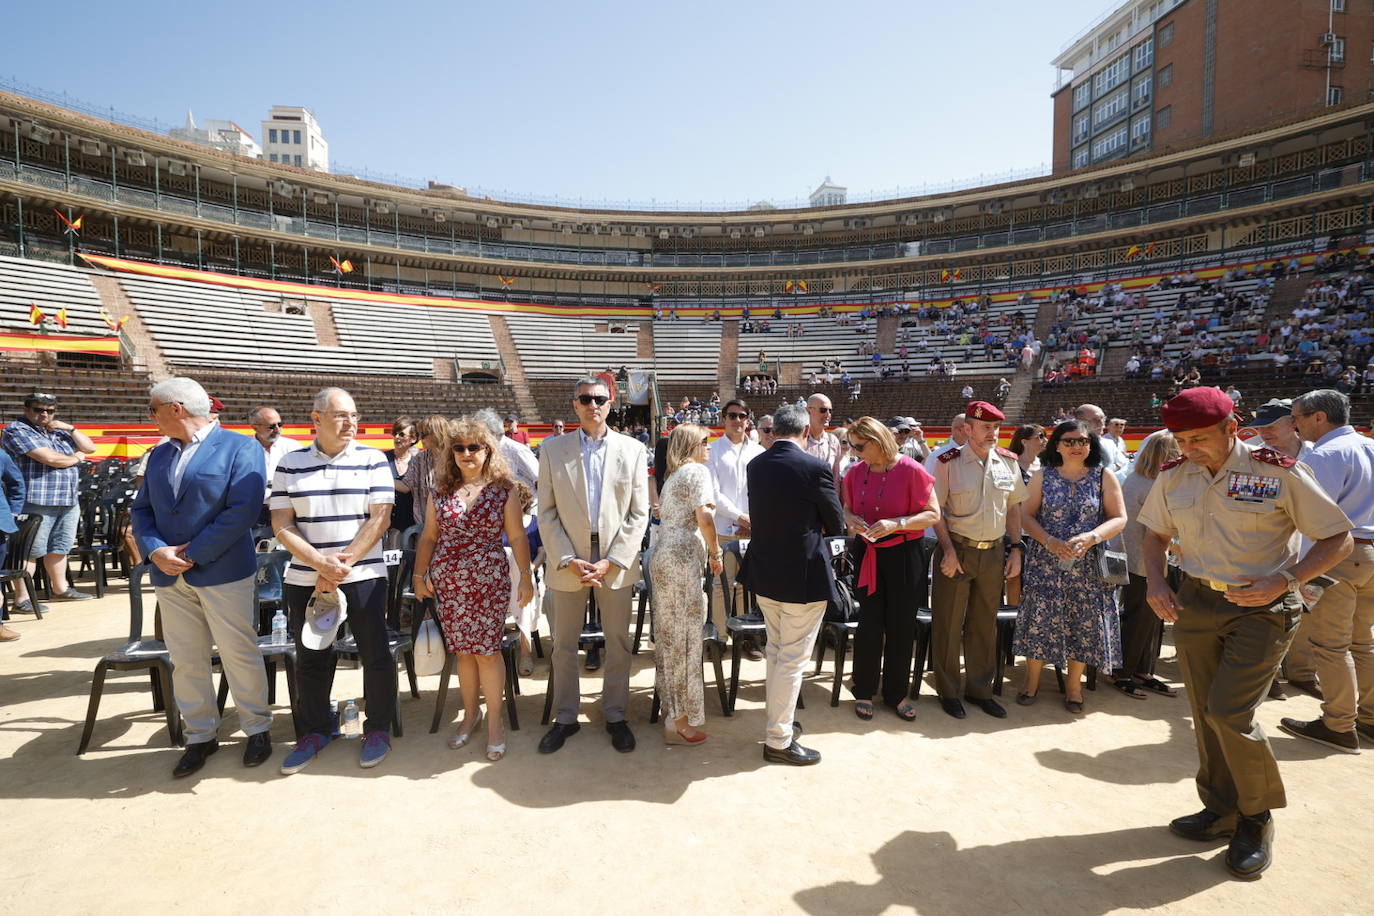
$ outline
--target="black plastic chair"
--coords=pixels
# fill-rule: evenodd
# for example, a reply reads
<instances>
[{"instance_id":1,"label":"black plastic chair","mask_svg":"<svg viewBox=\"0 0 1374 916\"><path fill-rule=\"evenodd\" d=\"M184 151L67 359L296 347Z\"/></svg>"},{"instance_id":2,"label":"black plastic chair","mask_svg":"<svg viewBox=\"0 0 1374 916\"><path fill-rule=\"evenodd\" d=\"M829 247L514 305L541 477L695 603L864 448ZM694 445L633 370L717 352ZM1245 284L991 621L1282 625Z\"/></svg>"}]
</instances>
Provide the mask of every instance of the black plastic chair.
<instances>
[{"instance_id":1,"label":"black plastic chair","mask_svg":"<svg viewBox=\"0 0 1374 916\"><path fill-rule=\"evenodd\" d=\"M921 692L924 673L930 669L930 647L933 617L931 609L921 606L916 613L916 630L912 674L912 683L909 693L911 699L917 699Z\"/></svg>"},{"instance_id":2,"label":"black plastic chair","mask_svg":"<svg viewBox=\"0 0 1374 916\"><path fill-rule=\"evenodd\" d=\"M1013 646L1019 608L1014 605L1001 605L996 612L997 652L997 662L992 693L1002 696L1005 668L1016 664Z\"/></svg>"},{"instance_id":3,"label":"black plastic chair","mask_svg":"<svg viewBox=\"0 0 1374 916\"><path fill-rule=\"evenodd\" d=\"M83 754L89 745L103 691L104 682L107 671L148 670L150 674L154 711L165 711L171 744L176 747L182 744L183 732L180 714L172 698L172 663L164 641L157 639L145 639L142 634L143 624L143 577L149 568L149 564L142 564L132 569L129 588L130 626L128 640L103 657L95 668L88 710L77 754Z\"/></svg>"},{"instance_id":4,"label":"black plastic chair","mask_svg":"<svg viewBox=\"0 0 1374 916\"><path fill-rule=\"evenodd\" d=\"M728 574L722 564L721 582L726 608L726 636L730 644L731 656L731 668L726 716L732 716L737 700L744 642L747 640L760 647L766 645L767 633L766 624L752 592L740 583L739 603L736 603L735 590ZM723 550L735 553L737 561L742 561L739 541L732 541Z\"/></svg>"},{"instance_id":5,"label":"black plastic chair","mask_svg":"<svg viewBox=\"0 0 1374 916\"><path fill-rule=\"evenodd\" d=\"M42 519L37 515L28 515L18 526L17 530L8 536L4 568L0 570L0 600L4 613L0 614L0 619L9 618L8 596L17 581L23 582L36 618L40 621L43 616L34 579L26 570L24 564L35 542Z\"/></svg>"},{"instance_id":6,"label":"black plastic chair","mask_svg":"<svg viewBox=\"0 0 1374 916\"><path fill-rule=\"evenodd\" d=\"M79 536L70 554L82 563L73 578L78 578L88 571L93 571L96 597L103 597L108 583L107 570L107 560L118 555L121 549L117 524L119 514L116 500L94 499L87 500L83 497Z\"/></svg>"},{"instance_id":7,"label":"black plastic chair","mask_svg":"<svg viewBox=\"0 0 1374 916\"><path fill-rule=\"evenodd\" d=\"M846 619L830 618L823 620L815 651L816 666L814 674L821 673L827 646L833 647L835 654L835 665L831 691L830 706L836 708L839 704L844 668L851 640L858 627L858 618L856 613ZM854 611L858 610L858 598L854 580L855 571L852 563L850 538L840 537L826 538L831 548L832 563L838 583L844 582L854 600Z\"/></svg>"},{"instance_id":8,"label":"black plastic chair","mask_svg":"<svg viewBox=\"0 0 1374 916\"><path fill-rule=\"evenodd\" d=\"M281 645L272 644L271 618L278 609L284 609L283 582L285 568L290 558L290 552L282 550L256 554L255 594L257 626L257 645L263 657L268 679L268 704L276 704L276 663L281 660L287 679L288 694L293 711L295 706L295 666L296 656L294 634L288 633L287 644ZM221 661L217 654L212 657L212 666L221 666L221 677L217 693L217 702L221 714L226 706L229 689L227 678L223 675Z\"/></svg>"}]
</instances>

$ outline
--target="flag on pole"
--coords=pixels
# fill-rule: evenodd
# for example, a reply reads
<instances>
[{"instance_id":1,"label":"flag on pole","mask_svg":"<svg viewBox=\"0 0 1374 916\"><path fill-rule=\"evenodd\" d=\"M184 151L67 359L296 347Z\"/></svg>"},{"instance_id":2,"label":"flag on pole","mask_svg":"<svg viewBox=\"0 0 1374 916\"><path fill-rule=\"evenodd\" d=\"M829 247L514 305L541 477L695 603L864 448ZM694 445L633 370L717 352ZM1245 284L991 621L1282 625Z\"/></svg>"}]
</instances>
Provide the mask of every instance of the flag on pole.
<instances>
[{"instance_id":1,"label":"flag on pole","mask_svg":"<svg viewBox=\"0 0 1374 916\"><path fill-rule=\"evenodd\" d=\"M952 276L952 280L957 282L962 280L962 269L954 269Z\"/></svg>"},{"instance_id":2,"label":"flag on pole","mask_svg":"<svg viewBox=\"0 0 1374 916\"><path fill-rule=\"evenodd\" d=\"M789 294L794 292L796 286L795 282L791 280L786 280L784 286L784 292Z\"/></svg>"},{"instance_id":3,"label":"flag on pole","mask_svg":"<svg viewBox=\"0 0 1374 916\"><path fill-rule=\"evenodd\" d=\"M65 226L65 232L75 235L79 233L83 223L84 215L78 215L75 220L69 220L60 210L54 209L54 212Z\"/></svg>"},{"instance_id":4,"label":"flag on pole","mask_svg":"<svg viewBox=\"0 0 1374 916\"><path fill-rule=\"evenodd\" d=\"M940 274L940 282L944 283L948 283L951 278L951 271L947 269L943 269Z\"/></svg>"},{"instance_id":5,"label":"flag on pole","mask_svg":"<svg viewBox=\"0 0 1374 916\"><path fill-rule=\"evenodd\" d=\"M31 310L29 314L29 320L32 325L39 326L46 320L47 316L39 308L36 304L31 303Z\"/></svg>"},{"instance_id":6,"label":"flag on pole","mask_svg":"<svg viewBox=\"0 0 1374 916\"><path fill-rule=\"evenodd\" d=\"M509 288L516 282L516 277L512 276L507 276L498 274L498 280L503 288Z\"/></svg>"},{"instance_id":7,"label":"flag on pole","mask_svg":"<svg viewBox=\"0 0 1374 916\"><path fill-rule=\"evenodd\" d=\"M129 319L127 315L117 319L102 307L98 312L99 316L111 331L119 331Z\"/></svg>"},{"instance_id":8,"label":"flag on pole","mask_svg":"<svg viewBox=\"0 0 1374 916\"><path fill-rule=\"evenodd\" d=\"M1151 242L1146 245L1145 254L1147 257L1153 255L1156 247L1155 242Z\"/></svg>"},{"instance_id":9,"label":"flag on pole","mask_svg":"<svg viewBox=\"0 0 1374 916\"><path fill-rule=\"evenodd\" d=\"M336 272L340 274L348 274L354 272L354 266L351 261L347 259L340 261L331 256L329 259Z\"/></svg>"},{"instance_id":10,"label":"flag on pole","mask_svg":"<svg viewBox=\"0 0 1374 916\"><path fill-rule=\"evenodd\" d=\"M69 323L65 307L60 309L55 313L54 320L58 327L65 330L68 327Z\"/></svg>"},{"instance_id":11,"label":"flag on pole","mask_svg":"<svg viewBox=\"0 0 1374 916\"><path fill-rule=\"evenodd\" d=\"M645 287L650 294L657 294L661 288L661 284L658 283L646 282Z\"/></svg>"},{"instance_id":12,"label":"flag on pole","mask_svg":"<svg viewBox=\"0 0 1374 916\"><path fill-rule=\"evenodd\" d=\"M807 280L798 280L795 285L796 291L800 293L805 293L809 291L809 285Z\"/></svg>"},{"instance_id":13,"label":"flag on pole","mask_svg":"<svg viewBox=\"0 0 1374 916\"><path fill-rule=\"evenodd\" d=\"M1125 259L1132 259L1140 255L1141 251L1141 247L1137 244L1132 244L1127 250L1125 254Z\"/></svg>"}]
</instances>

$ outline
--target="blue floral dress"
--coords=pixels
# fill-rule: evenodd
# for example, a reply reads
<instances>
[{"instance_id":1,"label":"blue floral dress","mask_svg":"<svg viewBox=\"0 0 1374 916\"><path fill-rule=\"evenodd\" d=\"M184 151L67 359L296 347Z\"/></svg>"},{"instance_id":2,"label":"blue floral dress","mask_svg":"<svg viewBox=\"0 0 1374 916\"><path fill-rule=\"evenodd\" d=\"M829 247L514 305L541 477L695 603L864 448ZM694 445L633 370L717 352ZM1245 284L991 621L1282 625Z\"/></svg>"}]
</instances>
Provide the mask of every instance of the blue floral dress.
<instances>
[{"instance_id":1,"label":"blue floral dress","mask_svg":"<svg viewBox=\"0 0 1374 916\"><path fill-rule=\"evenodd\" d=\"M1070 569L1062 568L1060 560L1040 543L1032 541L1026 557L1022 594L1013 647L1016 655L1063 666L1072 659L1108 672L1121 665L1120 627L1114 589L1099 580L1094 549L1076 560ZM1042 469L1042 501L1036 519L1049 535L1063 540L1096 527L1101 518L1103 469L1094 467L1079 481L1068 481L1054 468Z\"/></svg>"}]
</instances>

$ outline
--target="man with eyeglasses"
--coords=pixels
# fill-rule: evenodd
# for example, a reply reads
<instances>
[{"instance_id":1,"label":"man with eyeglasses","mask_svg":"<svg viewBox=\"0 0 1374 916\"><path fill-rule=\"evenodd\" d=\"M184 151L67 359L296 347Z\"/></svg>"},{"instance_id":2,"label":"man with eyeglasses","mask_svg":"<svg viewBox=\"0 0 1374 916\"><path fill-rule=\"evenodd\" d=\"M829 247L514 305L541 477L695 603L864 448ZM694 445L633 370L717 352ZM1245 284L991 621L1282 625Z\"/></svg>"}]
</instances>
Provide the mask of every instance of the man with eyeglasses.
<instances>
[{"instance_id":1,"label":"man with eyeglasses","mask_svg":"<svg viewBox=\"0 0 1374 916\"><path fill-rule=\"evenodd\" d=\"M254 438L263 449L266 467L266 484L263 506L258 521L258 525L270 525L270 511L267 505L271 495L271 483L281 456L304 447L303 443L280 435L283 424L280 414L276 409L268 406L261 406L248 413L248 423L252 427Z\"/></svg>"},{"instance_id":2,"label":"man with eyeglasses","mask_svg":"<svg viewBox=\"0 0 1374 916\"><path fill-rule=\"evenodd\" d=\"M538 479L539 531L549 559L546 583L552 594L554 644L549 689L553 691L554 723L539 744L539 753L556 753L570 736L579 731L580 686L576 656L589 594L596 596L606 648L602 696L605 725L614 749L625 754L635 749L635 739L625 719L629 700L630 646L629 629L632 587L640 578L639 551L649 517L649 495L643 445L608 428L609 388L602 378L584 377L576 382L571 403L581 426L576 434L546 439L540 453Z\"/></svg>"},{"instance_id":3,"label":"man with eyeglasses","mask_svg":"<svg viewBox=\"0 0 1374 916\"><path fill-rule=\"evenodd\" d=\"M750 440L745 433L749 417L747 405L742 399L732 399L723 406L724 434L709 446L707 464L712 476L716 491L715 525L720 546L730 564L727 575L733 583L738 571L739 553L726 550L727 545L751 536L746 466L765 451L763 446ZM726 606L721 577L714 577L711 600L711 614L719 632L725 633ZM750 645L747 651L751 660L761 660L764 655L754 646Z\"/></svg>"},{"instance_id":4,"label":"man with eyeglasses","mask_svg":"<svg viewBox=\"0 0 1374 916\"><path fill-rule=\"evenodd\" d=\"M833 478L838 480L841 475L842 450L838 438L833 434L826 431L831 424L833 409L830 399L824 394L817 393L810 396L804 403L809 422L805 432L804 449L807 453L824 461L831 467Z\"/></svg>"},{"instance_id":5,"label":"man with eyeglasses","mask_svg":"<svg viewBox=\"0 0 1374 916\"><path fill-rule=\"evenodd\" d=\"M770 413L757 419L755 428L758 435L758 444L765 450L769 449L776 440L774 434L774 417Z\"/></svg>"},{"instance_id":6,"label":"man with eyeglasses","mask_svg":"<svg viewBox=\"0 0 1374 916\"><path fill-rule=\"evenodd\" d=\"M359 763L362 768L376 767L390 752L392 727L396 718L397 669L390 653L386 618L388 578L380 541L389 526L395 491L392 473L384 453L355 441L360 419L353 397L341 388L325 388L316 395L310 416L317 435L312 445L284 455L276 468L270 505L275 535L292 556L284 577L284 593L297 652L296 722L302 736L280 769L287 776L307 767L331 740L333 725L330 696L336 665L333 642L341 617L346 617L362 663L366 719ZM312 627L308 647L303 630ZM343 610L330 616L330 607Z\"/></svg>"},{"instance_id":7,"label":"man with eyeglasses","mask_svg":"<svg viewBox=\"0 0 1374 916\"><path fill-rule=\"evenodd\" d=\"M82 455L94 453L95 443L71 424L57 419L58 407L56 395L35 391L24 399L24 413L6 426L0 443L18 465L25 479L26 491L25 515L39 515L42 520L28 557L24 558L25 569L32 575L42 557L54 600L87 600L94 596L72 588L67 576L68 555L73 546L80 513L78 495ZM37 596L29 596L21 578L15 582L15 611L32 612Z\"/></svg>"}]
</instances>

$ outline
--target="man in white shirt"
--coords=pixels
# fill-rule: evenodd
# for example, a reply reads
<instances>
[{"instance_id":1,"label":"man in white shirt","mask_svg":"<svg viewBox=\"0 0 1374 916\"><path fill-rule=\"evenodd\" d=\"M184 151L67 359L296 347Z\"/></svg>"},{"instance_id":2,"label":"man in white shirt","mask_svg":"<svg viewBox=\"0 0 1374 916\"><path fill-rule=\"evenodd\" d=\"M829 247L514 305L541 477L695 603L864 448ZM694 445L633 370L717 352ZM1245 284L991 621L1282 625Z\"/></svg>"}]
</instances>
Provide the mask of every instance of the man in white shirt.
<instances>
[{"instance_id":1,"label":"man in white shirt","mask_svg":"<svg viewBox=\"0 0 1374 916\"><path fill-rule=\"evenodd\" d=\"M833 413L832 403L826 395L817 393L810 396L804 403L799 399L798 403L807 410L809 423L804 440L803 448L807 453L824 461L832 468L832 473L835 479L840 479L841 449L837 437L825 430L830 424ZM858 383L853 387L857 391Z\"/></svg>"},{"instance_id":2,"label":"man in white shirt","mask_svg":"<svg viewBox=\"0 0 1374 916\"><path fill-rule=\"evenodd\" d=\"M1084 403L1074 411L1075 418L1087 424L1099 438L1102 452L1102 466L1115 476L1121 477L1129 468L1129 458L1124 449L1120 448L1106 434L1106 416L1099 406Z\"/></svg>"},{"instance_id":3,"label":"man in white shirt","mask_svg":"<svg viewBox=\"0 0 1374 916\"><path fill-rule=\"evenodd\" d=\"M732 568L727 569L729 579L733 582L737 576L739 555L727 550L727 545L751 535L746 470L748 463L766 450L762 446L750 440L745 434L749 410L743 400L733 399L726 403L723 411L724 435L709 445L707 465L712 474L716 492L715 524L721 549ZM725 632L726 605L720 577L714 580L711 598L711 618L721 633ZM763 657L757 648L750 647L749 656L756 659Z\"/></svg>"},{"instance_id":4,"label":"man in white shirt","mask_svg":"<svg viewBox=\"0 0 1374 916\"><path fill-rule=\"evenodd\" d=\"M951 420L951 434L949 439L942 445L930 451L924 462L925 469L933 475L940 456L951 449L964 447L967 443L968 432L965 413L958 413ZM933 536L928 528L927 536Z\"/></svg>"},{"instance_id":5,"label":"man in white shirt","mask_svg":"<svg viewBox=\"0 0 1374 916\"><path fill-rule=\"evenodd\" d=\"M261 406L249 412L248 423L252 427L254 437L263 449L266 467L266 487L262 511L256 523L260 526L270 525L270 511L268 504L276 468L282 456L290 452L304 447L303 443L280 435L283 424L282 418L277 410L268 406Z\"/></svg>"}]
</instances>

